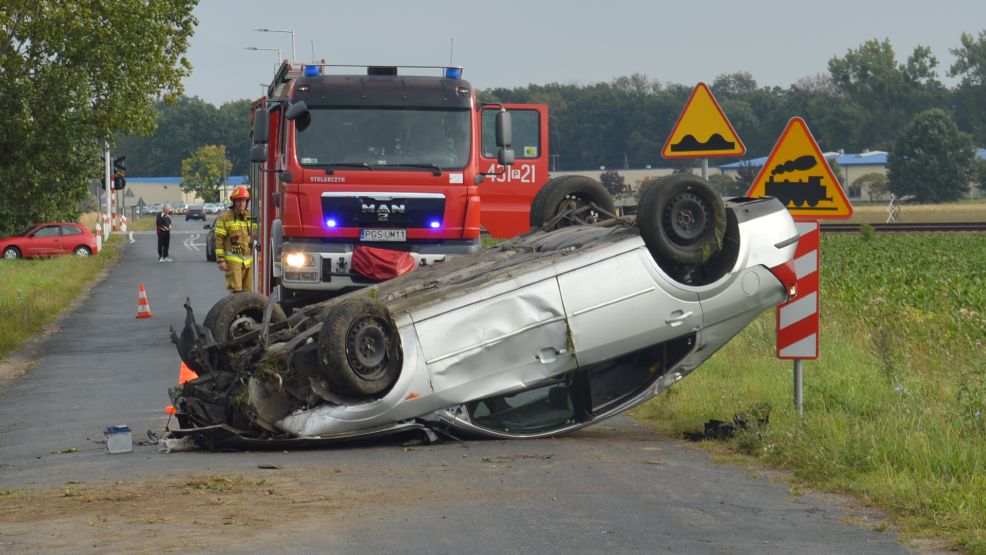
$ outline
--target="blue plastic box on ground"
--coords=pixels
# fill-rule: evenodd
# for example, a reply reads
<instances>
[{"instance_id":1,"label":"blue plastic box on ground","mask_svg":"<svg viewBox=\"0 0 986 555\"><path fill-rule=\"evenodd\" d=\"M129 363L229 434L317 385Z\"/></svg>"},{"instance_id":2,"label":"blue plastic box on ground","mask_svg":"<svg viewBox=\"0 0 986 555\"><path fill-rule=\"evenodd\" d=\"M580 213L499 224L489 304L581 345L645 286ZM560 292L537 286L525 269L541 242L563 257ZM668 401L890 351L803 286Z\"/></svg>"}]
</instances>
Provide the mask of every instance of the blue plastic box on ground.
<instances>
[{"instance_id":1,"label":"blue plastic box on ground","mask_svg":"<svg viewBox=\"0 0 986 555\"><path fill-rule=\"evenodd\" d=\"M106 451L109 453L123 453L132 452L132 436L130 427L125 425L107 427L104 431L104 435L106 439Z\"/></svg>"}]
</instances>

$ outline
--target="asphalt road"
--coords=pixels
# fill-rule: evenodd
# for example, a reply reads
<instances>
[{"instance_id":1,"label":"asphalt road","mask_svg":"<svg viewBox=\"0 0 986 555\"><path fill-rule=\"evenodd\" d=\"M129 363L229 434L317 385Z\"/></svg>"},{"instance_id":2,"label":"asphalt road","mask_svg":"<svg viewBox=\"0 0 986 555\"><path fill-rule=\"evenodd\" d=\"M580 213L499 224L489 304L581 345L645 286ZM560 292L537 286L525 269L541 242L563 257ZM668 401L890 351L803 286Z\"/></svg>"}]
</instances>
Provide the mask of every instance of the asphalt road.
<instances>
[{"instance_id":1,"label":"asphalt road","mask_svg":"<svg viewBox=\"0 0 986 555\"><path fill-rule=\"evenodd\" d=\"M0 489L52 490L73 483L137 482L171 476L258 474L258 464L276 464L280 473L299 483L312 476L308 492L319 490L318 481L353 492L364 492L356 505L339 505L310 527L313 501L282 499L283 520L271 514L263 530L245 528L209 548L186 545L180 551L279 553L465 552L530 553L592 552L637 553L910 553L891 536L846 523L844 509L812 496L793 496L785 484L742 468L712 463L705 452L681 441L666 438L623 416L562 438L525 441L478 441L407 448L394 441L317 450L231 453L198 452L163 454L150 445L136 445L133 454L106 455L101 430L110 425L129 424L137 442L147 430L162 430L166 424L167 389L176 383L179 360L168 338L169 325L182 325L184 297L190 297L200 316L225 293L220 272L205 259L201 223L177 219L172 238L172 263L157 263L153 234L139 234L107 277L40 347L40 360L26 374L0 387ZM138 284L144 283L154 318L135 320ZM31 549L30 538L10 538L12 549ZM44 533L56 538L58 525Z\"/></svg>"}]
</instances>

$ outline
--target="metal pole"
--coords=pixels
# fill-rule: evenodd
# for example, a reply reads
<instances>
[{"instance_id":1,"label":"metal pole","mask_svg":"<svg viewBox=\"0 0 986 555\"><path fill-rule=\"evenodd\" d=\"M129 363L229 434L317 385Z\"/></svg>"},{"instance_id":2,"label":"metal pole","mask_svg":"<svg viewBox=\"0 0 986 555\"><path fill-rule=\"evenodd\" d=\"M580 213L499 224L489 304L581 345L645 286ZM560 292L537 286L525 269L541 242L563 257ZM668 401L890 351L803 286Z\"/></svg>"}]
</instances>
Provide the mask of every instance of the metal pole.
<instances>
[{"instance_id":1,"label":"metal pole","mask_svg":"<svg viewBox=\"0 0 986 555\"><path fill-rule=\"evenodd\" d=\"M799 417L803 417L803 360L798 359L794 361L794 401L796 410Z\"/></svg>"},{"instance_id":2,"label":"metal pole","mask_svg":"<svg viewBox=\"0 0 986 555\"><path fill-rule=\"evenodd\" d=\"M107 223L103 228L103 232L104 240L108 240L112 224L112 190L111 167L111 154L108 141L104 141L105 154L104 175L105 186L106 218Z\"/></svg>"},{"instance_id":3,"label":"metal pole","mask_svg":"<svg viewBox=\"0 0 986 555\"><path fill-rule=\"evenodd\" d=\"M707 180L708 178L708 159L706 158L702 158L701 169L701 175L703 179Z\"/></svg>"}]
</instances>

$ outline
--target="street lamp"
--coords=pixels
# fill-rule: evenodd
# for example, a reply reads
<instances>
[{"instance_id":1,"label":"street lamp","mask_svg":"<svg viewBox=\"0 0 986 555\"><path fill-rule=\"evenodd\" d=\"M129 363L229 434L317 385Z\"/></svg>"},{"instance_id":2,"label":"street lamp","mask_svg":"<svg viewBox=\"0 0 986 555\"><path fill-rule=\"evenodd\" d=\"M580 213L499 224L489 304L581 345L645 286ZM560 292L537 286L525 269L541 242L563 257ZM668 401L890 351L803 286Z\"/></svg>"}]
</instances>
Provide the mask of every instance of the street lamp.
<instances>
[{"instance_id":1,"label":"street lamp","mask_svg":"<svg viewBox=\"0 0 986 555\"><path fill-rule=\"evenodd\" d=\"M290 33L292 42L292 57L291 61L293 62L296 60L295 39L295 34L294 30L280 29L258 28L253 31L262 32L285 33Z\"/></svg>"},{"instance_id":2,"label":"street lamp","mask_svg":"<svg viewBox=\"0 0 986 555\"><path fill-rule=\"evenodd\" d=\"M275 65L275 66L279 66L283 59L281 56L281 48L272 48L250 47L243 47L247 50L258 51L269 51L276 52L277 59Z\"/></svg>"}]
</instances>

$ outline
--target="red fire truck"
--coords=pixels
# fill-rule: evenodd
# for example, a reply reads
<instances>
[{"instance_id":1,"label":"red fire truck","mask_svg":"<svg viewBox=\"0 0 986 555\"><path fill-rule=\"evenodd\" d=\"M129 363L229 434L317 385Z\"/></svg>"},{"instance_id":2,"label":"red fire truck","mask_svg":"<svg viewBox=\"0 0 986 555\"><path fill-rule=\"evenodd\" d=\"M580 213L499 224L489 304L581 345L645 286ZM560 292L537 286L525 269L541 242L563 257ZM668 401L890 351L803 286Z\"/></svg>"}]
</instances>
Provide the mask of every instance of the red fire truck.
<instances>
[{"instance_id":1,"label":"red fire truck","mask_svg":"<svg viewBox=\"0 0 986 555\"><path fill-rule=\"evenodd\" d=\"M531 200L548 179L548 106L536 104L481 105L460 67L303 65L283 62L263 98L254 103L252 113L251 182L254 214L260 229L256 275L258 291L275 296L283 305L296 306L345 290L378 282L406 269L407 264L425 266L480 249L481 226L495 237L511 237L528 230Z\"/></svg>"}]
</instances>

